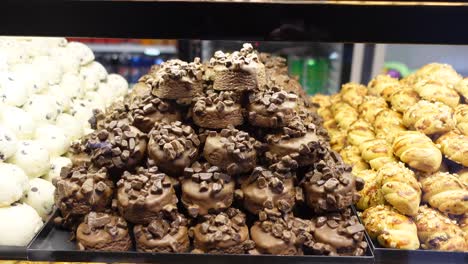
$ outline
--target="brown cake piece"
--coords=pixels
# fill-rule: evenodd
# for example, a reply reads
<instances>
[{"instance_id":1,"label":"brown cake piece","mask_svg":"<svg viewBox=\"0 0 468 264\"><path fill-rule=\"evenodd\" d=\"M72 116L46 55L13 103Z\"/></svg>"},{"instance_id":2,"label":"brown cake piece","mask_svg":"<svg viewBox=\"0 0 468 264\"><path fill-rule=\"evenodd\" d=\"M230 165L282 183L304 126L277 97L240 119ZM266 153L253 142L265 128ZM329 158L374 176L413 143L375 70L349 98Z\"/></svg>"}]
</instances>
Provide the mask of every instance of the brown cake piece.
<instances>
[{"instance_id":1,"label":"brown cake piece","mask_svg":"<svg viewBox=\"0 0 468 264\"><path fill-rule=\"evenodd\" d=\"M364 186L364 181L360 178L355 177L351 172L351 167L345 164L337 152L331 151L324 155L323 159L312 165L310 171L306 173L301 183L303 188L308 206L316 212L327 212L345 209L358 201L360 197L358 193Z\"/></svg>"},{"instance_id":2,"label":"brown cake piece","mask_svg":"<svg viewBox=\"0 0 468 264\"><path fill-rule=\"evenodd\" d=\"M170 124L157 123L149 134L148 155L149 159L147 164L158 166L161 171L176 178L182 176L184 169L192 164L198 157L198 148L200 144L200 141L193 128L187 125L183 125L179 120Z\"/></svg>"},{"instance_id":3,"label":"brown cake piece","mask_svg":"<svg viewBox=\"0 0 468 264\"><path fill-rule=\"evenodd\" d=\"M99 212L105 212L112 200L114 184L108 177L106 169L102 168L97 171L92 168L84 167L63 167L61 173L60 178L56 179L55 204L60 211L62 216L55 220L58 224L68 228L73 228L87 214L92 211Z\"/></svg>"},{"instance_id":4,"label":"brown cake piece","mask_svg":"<svg viewBox=\"0 0 468 264\"><path fill-rule=\"evenodd\" d=\"M280 158L288 155L297 161L300 167L310 165L314 163L318 160L318 152L322 152L328 148L328 143L317 135L317 126L311 123L306 124L297 116L288 125L275 134L270 134L265 137L268 144L268 150L265 154L268 161L272 163L278 162Z\"/></svg>"},{"instance_id":5,"label":"brown cake piece","mask_svg":"<svg viewBox=\"0 0 468 264\"><path fill-rule=\"evenodd\" d=\"M134 228L134 233L137 251L142 252L176 253L188 252L190 246L190 242L188 234L188 227L187 219L174 208L171 210L162 210L159 217L144 225L136 225Z\"/></svg>"},{"instance_id":6,"label":"brown cake piece","mask_svg":"<svg viewBox=\"0 0 468 264\"><path fill-rule=\"evenodd\" d=\"M294 185L295 177L295 173L294 171L298 166L297 162L288 156L284 156L279 162L272 165L267 169L263 167L256 167L248 178L242 183L241 188L243 199L244 208L255 215L266 208L269 209L278 208L281 212L286 213L292 210L296 200L296 189ZM303 191L299 188L298 196L300 197Z\"/></svg>"},{"instance_id":7,"label":"brown cake piece","mask_svg":"<svg viewBox=\"0 0 468 264\"><path fill-rule=\"evenodd\" d=\"M260 53L259 56L260 61L265 65L265 69L268 80L271 76L278 75L284 75L288 74L288 67L286 58L280 56L276 56L269 53Z\"/></svg>"},{"instance_id":8,"label":"brown cake piece","mask_svg":"<svg viewBox=\"0 0 468 264\"><path fill-rule=\"evenodd\" d=\"M249 95L249 103L247 107L249 123L254 126L269 128L273 128L284 127L290 123L296 115L297 101L297 95L293 93L289 93L278 87L268 87L267 89L254 92Z\"/></svg>"},{"instance_id":9,"label":"brown cake piece","mask_svg":"<svg viewBox=\"0 0 468 264\"><path fill-rule=\"evenodd\" d=\"M127 101L130 105L133 104L137 103L142 100L148 97L152 97L151 91L152 91L151 85L147 84L146 81L149 78L151 78L149 74L142 76L137 83L133 86L128 95L125 101Z\"/></svg>"},{"instance_id":10,"label":"brown cake piece","mask_svg":"<svg viewBox=\"0 0 468 264\"><path fill-rule=\"evenodd\" d=\"M263 64L259 60L257 52L253 48L251 44L245 43L240 51L236 51L231 54L220 51L215 52L214 57L210 59L210 63L213 68L213 89L223 91L242 91L258 89L262 89L266 83L265 68Z\"/></svg>"},{"instance_id":11,"label":"brown cake piece","mask_svg":"<svg viewBox=\"0 0 468 264\"><path fill-rule=\"evenodd\" d=\"M197 94L202 92L203 87L202 82L203 69L199 58L195 58L195 61L189 63L176 59L169 60L161 64L159 69L145 78L145 82L152 86L152 94L157 97L165 99L169 99L190 98Z\"/></svg>"},{"instance_id":12,"label":"brown cake piece","mask_svg":"<svg viewBox=\"0 0 468 264\"><path fill-rule=\"evenodd\" d=\"M84 221L79 225L76 233L77 245L80 250L112 251L129 251L132 247L132 242L129 234L127 222L121 217L105 213L95 212L90 212L84 219Z\"/></svg>"},{"instance_id":13,"label":"brown cake piece","mask_svg":"<svg viewBox=\"0 0 468 264\"><path fill-rule=\"evenodd\" d=\"M190 216L195 217L199 215L205 215L209 213L215 213L226 209L231 206L233 199L235 184L229 175L221 171L219 167L210 165L209 163L203 163L195 162L191 168L186 168L184 171L184 178L182 181L182 195L181 199L183 204L187 209Z\"/></svg>"},{"instance_id":14,"label":"brown cake piece","mask_svg":"<svg viewBox=\"0 0 468 264\"><path fill-rule=\"evenodd\" d=\"M90 165L91 165L91 159L90 155L86 152L86 148L84 144L80 141L75 141L73 142L72 142L68 151L65 155L71 160L74 167L79 167L83 166L86 167ZM85 136L82 140L82 141L86 141L87 136Z\"/></svg>"},{"instance_id":15,"label":"brown cake piece","mask_svg":"<svg viewBox=\"0 0 468 264\"><path fill-rule=\"evenodd\" d=\"M219 133L215 131L210 131L206 140L203 153L205 158L209 163L218 167L225 171L230 175L236 175L249 172L255 167L256 163L257 153L255 147L261 144L257 141L246 132L238 130L230 126L229 128L223 129Z\"/></svg>"},{"instance_id":16,"label":"brown cake piece","mask_svg":"<svg viewBox=\"0 0 468 264\"><path fill-rule=\"evenodd\" d=\"M342 212L332 213L315 217L312 219L313 227L313 235L316 242L308 244L308 247L314 254L336 256L361 256L365 254L367 247L367 243L364 237L365 235L365 228L358 220L357 216L353 215L351 209L347 209Z\"/></svg>"},{"instance_id":17,"label":"brown cake piece","mask_svg":"<svg viewBox=\"0 0 468 264\"><path fill-rule=\"evenodd\" d=\"M174 101L162 99L154 96L148 96L146 97L135 101L135 103L130 105L130 114L132 117L132 124L143 132L148 133L154 126L154 124L158 122L163 123L169 123L182 120L182 115L178 108L177 104Z\"/></svg>"},{"instance_id":18,"label":"brown cake piece","mask_svg":"<svg viewBox=\"0 0 468 264\"><path fill-rule=\"evenodd\" d=\"M91 160L94 166L98 168L104 167L108 169L109 173L113 176L117 176L126 170L133 170L136 166L140 164L145 156L147 144L147 136L135 127L129 125L124 121L116 121L114 120L107 124L103 129L97 130L91 134L85 143L87 153L91 156Z\"/></svg>"},{"instance_id":19,"label":"brown cake piece","mask_svg":"<svg viewBox=\"0 0 468 264\"><path fill-rule=\"evenodd\" d=\"M158 167L151 167L147 169L139 167L134 174L126 171L117 183L118 190L117 193L117 204L121 216L131 223L140 224L147 224L153 219L157 217L159 212L166 208L176 208L178 200L173 187L171 179L165 174L158 171Z\"/></svg>"},{"instance_id":20,"label":"brown cake piece","mask_svg":"<svg viewBox=\"0 0 468 264\"><path fill-rule=\"evenodd\" d=\"M244 121L242 107L239 102L240 100L239 95L231 91L226 91L216 92L213 90L209 90L204 94L198 96L193 99L193 106L191 110L192 114L192 118L195 124L201 127L215 129L227 128L229 125L236 126L242 125Z\"/></svg>"},{"instance_id":21,"label":"brown cake piece","mask_svg":"<svg viewBox=\"0 0 468 264\"><path fill-rule=\"evenodd\" d=\"M254 244L249 238L249 232L248 227L245 222L245 214L239 210L234 208L229 208L224 212L217 214L204 216L204 220L193 228L190 233L193 237L194 245L195 249L192 251L195 253L228 254L243 254L253 248Z\"/></svg>"},{"instance_id":22,"label":"brown cake piece","mask_svg":"<svg viewBox=\"0 0 468 264\"><path fill-rule=\"evenodd\" d=\"M259 221L255 222L250 229L250 232L252 239L255 243L255 249L248 253L253 254L291 255L303 255L303 246L314 242L311 233L313 226L311 221L294 217L292 214L283 215L279 212L274 210L268 210L259 212Z\"/></svg>"},{"instance_id":23,"label":"brown cake piece","mask_svg":"<svg viewBox=\"0 0 468 264\"><path fill-rule=\"evenodd\" d=\"M129 106L122 101L116 101L107 109L106 113L98 109L94 109L92 118L89 121L92 129L98 130L107 128L111 122L116 122L120 126L124 124L128 125L131 124L131 116L129 116Z\"/></svg>"}]
</instances>

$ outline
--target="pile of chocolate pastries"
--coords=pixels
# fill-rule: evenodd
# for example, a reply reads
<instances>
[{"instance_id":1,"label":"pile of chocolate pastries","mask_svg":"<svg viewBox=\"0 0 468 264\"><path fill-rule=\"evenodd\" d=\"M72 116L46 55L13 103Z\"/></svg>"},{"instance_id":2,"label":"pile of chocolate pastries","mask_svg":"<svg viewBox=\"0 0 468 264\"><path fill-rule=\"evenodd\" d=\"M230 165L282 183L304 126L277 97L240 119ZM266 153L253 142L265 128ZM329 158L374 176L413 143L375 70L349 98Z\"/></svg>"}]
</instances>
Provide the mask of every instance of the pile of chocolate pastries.
<instances>
[{"instance_id":1,"label":"pile of chocolate pastries","mask_svg":"<svg viewBox=\"0 0 468 264\"><path fill-rule=\"evenodd\" d=\"M287 75L287 65L283 58L257 53L250 44L244 44L242 50L231 53L216 52L209 62L202 64L198 58L189 63L178 60L170 60L159 66L154 66L148 74L143 76L123 102L116 103L104 114L97 110L90 121L95 131L72 146L73 166L62 169L60 178L56 182L56 204L62 215L54 220L59 225L72 231L80 249L117 251L136 250L142 252L180 252L234 254L321 255L364 255L367 247L364 236L364 228L349 207L360 199L357 192L363 188L363 181L351 175L351 169L329 145L327 132L323 129L320 118L309 106L299 83Z\"/></svg>"}]
</instances>

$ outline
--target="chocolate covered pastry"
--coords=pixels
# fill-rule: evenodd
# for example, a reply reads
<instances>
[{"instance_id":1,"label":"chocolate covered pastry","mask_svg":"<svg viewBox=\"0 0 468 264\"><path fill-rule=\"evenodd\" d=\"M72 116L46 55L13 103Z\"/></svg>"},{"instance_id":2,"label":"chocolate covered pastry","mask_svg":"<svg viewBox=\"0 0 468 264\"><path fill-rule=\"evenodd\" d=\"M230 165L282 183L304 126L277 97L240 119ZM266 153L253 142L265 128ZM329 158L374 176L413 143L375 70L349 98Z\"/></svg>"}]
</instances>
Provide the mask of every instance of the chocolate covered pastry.
<instances>
[{"instance_id":1,"label":"chocolate covered pastry","mask_svg":"<svg viewBox=\"0 0 468 264\"><path fill-rule=\"evenodd\" d=\"M96 129L98 130L106 128L113 129L109 127L110 123L117 123L115 126L130 125L131 121L130 120L130 116L128 115L129 109L128 105L121 101L116 101L107 109L106 113L98 109L93 109L93 116L88 121L92 129Z\"/></svg>"},{"instance_id":2,"label":"chocolate covered pastry","mask_svg":"<svg viewBox=\"0 0 468 264\"><path fill-rule=\"evenodd\" d=\"M303 245L310 246L313 244L313 238L311 233L313 229L311 221L298 218L291 215L283 215L276 210L261 211L259 214L259 221L255 222L250 229L252 239L255 243L255 249L248 252L251 254L262 254L285 255L303 255Z\"/></svg>"},{"instance_id":3,"label":"chocolate covered pastry","mask_svg":"<svg viewBox=\"0 0 468 264\"><path fill-rule=\"evenodd\" d=\"M258 141L257 141L246 132L238 130L230 126L229 128L223 129L219 133L215 131L210 131L206 140L203 153L206 160L211 164L219 167L230 175L235 175L251 171L256 165L257 153L255 148L260 145Z\"/></svg>"},{"instance_id":4,"label":"chocolate covered pastry","mask_svg":"<svg viewBox=\"0 0 468 264\"><path fill-rule=\"evenodd\" d=\"M126 122L111 121L104 129L98 130L92 133L86 142L86 151L90 154L92 163L99 168L104 167L108 169L111 175L117 175L121 173L125 170L132 170L141 163L145 155L147 143L147 136L136 128L125 123Z\"/></svg>"},{"instance_id":5,"label":"chocolate covered pastry","mask_svg":"<svg viewBox=\"0 0 468 264\"><path fill-rule=\"evenodd\" d=\"M269 53L260 53L259 56L260 61L264 64L267 77L268 78L274 75L284 75L288 74L288 66L286 58L280 56L276 56Z\"/></svg>"},{"instance_id":6,"label":"chocolate covered pastry","mask_svg":"<svg viewBox=\"0 0 468 264\"><path fill-rule=\"evenodd\" d=\"M62 217L57 219L57 223L66 227L73 228L77 221L87 214L92 211L99 212L104 212L110 204L112 199L114 184L108 177L106 169L102 168L98 171L94 171L90 168L84 167L77 167L73 168L65 167L61 170L60 178L56 180L55 203L57 208L60 210Z\"/></svg>"},{"instance_id":7,"label":"chocolate covered pastry","mask_svg":"<svg viewBox=\"0 0 468 264\"><path fill-rule=\"evenodd\" d=\"M230 125L235 126L243 125L244 120L242 107L239 102L240 100L240 96L233 92L227 91L216 92L212 90L208 90L205 94L198 96L193 99L192 116L194 123L199 126L205 128L217 129L226 128Z\"/></svg>"},{"instance_id":8,"label":"chocolate covered pastry","mask_svg":"<svg viewBox=\"0 0 468 264\"><path fill-rule=\"evenodd\" d=\"M300 189L297 191L294 185L295 177L295 170L298 166L297 162L288 156L284 156L279 162L272 165L267 169L263 167L256 167L248 178L242 183L241 188L243 199L243 204L245 209L254 214L258 214L260 210L277 208L284 213L290 212L293 208L296 200L296 192L299 192L297 196L302 197L302 190Z\"/></svg>"},{"instance_id":9,"label":"chocolate covered pastry","mask_svg":"<svg viewBox=\"0 0 468 264\"><path fill-rule=\"evenodd\" d=\"M268 150L265 154L267 159L272 163L277 162L281 157L289 155L290 156L297 161L300 167L313 164L317 159L317 152L327 148L329 144L320 139L316 132L316 126L313 124L304 124L300 118L296 117L287 127L283 127L281 132L266 136L266 140L268 143Z\"/></svg>"},{"instance_id":10,"label":"chocolate covered pastry","mask_svg":"<svg viewBox=\"0 0 468 264\"><path fill-rule=\"evenodd\" d=\"M342 210L359 201L360 197L357 191L360 191L364 186L364 182L361 178L357 178L351 174L351 167L345 164L341 159L337 153L332 151L322 160L314 164L310 171L306 173L304 178L301 183L303 188L308 206L316 212L318 212Z\"/></svg>"},{"instance_id":11,"label":"chocolate covered pastry","mask_svg":"<svg viewBox=\"0 0 468 264\"><path fill-rule=\"evenodd\" d=\"M161 64L159 69L155 73L150 75L146 80L146 83L152 85L152 94L160 98L169 99L189 98L197 94L202 92L203 87L202 82L202 76L203 72L202 65L199 58L195 58L195 61L189 63L176 59L169 60Z\"/></svg>"},{"instance_id":12,"label":"chocolate covered pastry","mask_svg":"<svg viewBox=\"0 0 468 264\"><path fill-rule=\"evenodd\" d=\"M232 205L235 185L234 182L228 174L222 172L219 167L210 165L209 163L203 163L195 162L191 168L185 168L184 175L185 176L182 182L182 195L181 199L183 204L187 209L189 216L196 217L199 215L205 215L209 213L215 213L226 209Z\"/></svg>"},{"instance_id":13,"label":"chocolate covered pastry","mask_svg":"<svg viewBox=\"0 0 468 264\"><path fill-rule=\"evenodd\" d=\"M297 101L298 95L284 91L277 87L272 87L265 90L255 92L249 95L249 104L247 108L249 123L254 126L269 128L273 128L284 127L290 123L296 115Z\"/></svg>"},{"instance_id":14,"label":"chocolate covered pastry","mask_svg":"<svg viewBox=\"0 0 468 264\"><path fill-rule=\"evenodd\" d=\"M134 232L137 251L141 252L178 253L187 252L190 246L190 242L188 234L187 219L174 208L173 210L165 210L161 212L159 217L144 225L138 225L134 227Z\"/></svg>"},{"instance_id":15,"label":"chocolate covered pastry","mask_svg":"<svg viewBox=\"0 0 468 264\"><path fill-rule=\"evenodd\" d=\"M210 59L210 63L213 68L214 73L213 80L213 89L223 91L242 91L258 89L262 89L266 83L265 68L258 58L258 56L252 45L246 43L240 51L236 51L231 54L220 51L215 52L214 57Z\"/></svg>"},{"instance_id":16,"label":"chocolate covered pastry","mask_svg":"<svg viewBox=\"0 0 468 264\"><path fill-rule=\"evenodd\" d=\"M151 85L147 84L146 80L152 77L148 74L143 76L139 79L139 81L133 87L130 91L128 95L128 100L129 104L134 104L148 97L151 97Z\"/></svg>"},{"instance_id":17,"label":"chocolate covered pastry","mask_svg":"<svg viewBox=\"0 0 468 264\"><path fill-rule=\"evenodd\" d=\"M364 237L365 235L365 228L358 220L357 216L353 215L350 209L346 209L343 213L332 213L316 217L317 218L312 219L313 226L313 235L315 242L312 246L308 245L314 254L335 256L337 255L356 256L361 256L365 254L368 245Z\"/></svg>"},{"instance_id":18,"label":"chocolate covered pastry","mask_svg":"<svg viewBox=\"0 0 468 264\"><path fill-rule=\"evenodd\" d=\"M76 233L77 245L80 250L116 251L129 251L132 247L132 242L129 234L127 222L121 217L105 213L90 212L84 219L84 221L79 225Z\"/></svg>"},{"instance_id":19,"label":"chocolate covered pastry","mask_svg":"<svg viewBox=\"0 0 468 264\"><path fill-rule=\"evenodd\" d=\"M239 210L234 208L228 208L226 211L215 215L207 215L203 221L195 226L190 232L193 237L194 245L195 249L192 251L195 253L230 254L243 254L254 247L254 243L249 238L249 232L248 227L245 222L245 214Z\"/></svg>"},{"instance_id":20,"label":"chocolate covered pastry","mask_svg":"<svg viewBox=\"0 0 468 264\"><path fill-rule=\"evenodd\" d=\"M90 155L86 152L86 147L80 141L76 141L71 143L70 147L66 155L71 160L74 167L79 167L83 166L86 167L90 165L91 163L91 159ZM85 136L84 140L85 142L86 138Z\"/></svg>"},{"instance_id":21,"label":"chocolate covered pastry","mask_svg":"<svg viewBox=\"0 0 468 264\"><path fill-rule=\"evenodd\" d=\"M132 124L136 127L142 131L146 133L150 132L156 122L169 123L182 120L182 113L176 108L178 107L175 102L168 100L161 99L157 97L152 96L148 96L130 106L130 108L132 119Z\"/></svg>"},{"instance_id":22,"label":"chocolate covered pastry","mask_svg":"<svg viewBox=\"0 0 468 264\"><path fill-rule=\"evenodd\" d=\"M194 130L189 125L183 125L179 120L170 124L166 124L158 123L149 134L150 139L148 145L148 164L158 166L161 171L171 176L176 177L182 176L182 174L185 168L190 166L198 157L198 148L200 144L200 140Z\"/></svg>"},{"instance_id":23,"label":"chocolate covered pastry","mask_svg":"<svg viewBox=\"0 0 468 264\"><path fill-rule=\"evenodd\" d=\"M147 224L153 219L157 217L159 212L166 208L176 208L178 200L172 185L172 181L166 174L159 172L157 167L151 167L147 169L138 167L135 174L125 171L121 178L117 183L118 190L117 193L117 203L120 214L129 222L137 224Z\"/></svg>"}]
</instances>

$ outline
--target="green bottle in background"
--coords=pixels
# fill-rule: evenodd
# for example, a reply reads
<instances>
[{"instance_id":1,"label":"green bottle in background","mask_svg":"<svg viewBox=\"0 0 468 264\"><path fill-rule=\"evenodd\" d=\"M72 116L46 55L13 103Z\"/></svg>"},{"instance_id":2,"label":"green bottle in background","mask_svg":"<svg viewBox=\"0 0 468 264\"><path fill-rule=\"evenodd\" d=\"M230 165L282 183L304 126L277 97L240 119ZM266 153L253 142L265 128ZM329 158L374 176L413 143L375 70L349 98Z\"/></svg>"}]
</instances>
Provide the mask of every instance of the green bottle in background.
<instances>
[{"instance_id":1,"label":"green bottle in background","mask_svg":"<svg viewBox=\"0 0 468 264\"><path fill-rule=\"evenodd\" d=\"M310 58L306 59L305 64L306 69L305 84L306 90L309 95L312 95L318 93L327 93L327 88L329 75L330 61L326 58L321 57L319 58Z\"/></svg>"},{"instance_id":2,"label":"green bottle in background","mask_svg":"<svg viewBox=\"0 0 468 264\"><path fill-rule=\"evenodd\" d=\"M298 77L301 84L304 88L304 81L303 83L304 77L304 59L300 57L294 56L289 56L288 59L288 64L289 74L295 77Z\"/></svg>"}]
</instances>

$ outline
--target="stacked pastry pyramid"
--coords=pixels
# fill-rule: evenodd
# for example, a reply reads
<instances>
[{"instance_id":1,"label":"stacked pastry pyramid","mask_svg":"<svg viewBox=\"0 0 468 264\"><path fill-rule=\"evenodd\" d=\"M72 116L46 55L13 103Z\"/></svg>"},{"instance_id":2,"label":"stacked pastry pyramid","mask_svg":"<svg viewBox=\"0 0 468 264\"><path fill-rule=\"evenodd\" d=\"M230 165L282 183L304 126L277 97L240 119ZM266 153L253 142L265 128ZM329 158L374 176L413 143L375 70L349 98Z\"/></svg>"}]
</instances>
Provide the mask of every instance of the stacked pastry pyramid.
<instances>
[{"instance_id":1,"label":"stacked pastry pyramid","mask_svg":"<svg viewBox=\"0 0 468 264\"><path fill-rule=\"evenodd\" d=\"M70 229L75 235L79 249L87 250L130 250L135 246L140 252L174 252L299 255L305 254L346 255L364 255L367 245L364 238L364 228L348 207L359 199L357 191L363 189L363 182L352 175L350 166L345 165L338 153L331 150L319 117L307 108L308 102L296 80L288 76L285 59L257 53L250 44L245 44L241 50L231 53L216 52L209 62L202 64L199 59L189 62L171 60L153 68L140 81L122 103L115 104L104 114L97 112L92 120L94 131L74 147L73 166L62 169L61 178L56 181L56 204L63 216L56 219L57 224Z\"/></svg>"},{"instance_id":2,"label":"stacked pastry pyramid","mask_svg":"<svg viewBox=\"0 0 468 264\"><path fill-rule=\"evenodd\" d=\"M318 112L325 120L324 125L329 132L333 149L340 152L346 162L352 165L354 174L364 179L366 183L357 206L363 212L362 217L368 233L384 247L408 249L426 249L464 251L468 250L468 158L468 105L464 103L468 100L468 79L464 79L449 65L433 63L423 67L404 79L399 80L383 75L376 76L367 86L351 83L343 85L341 92L331 96L317 95L310 99L319 106Z\"/></svg>"},{"instance_id":3,"label":"stacked pastry pyramid","mask_svg":"<svg viewBox=\"0 0 468 264\"><path fill-rule=\"evenodd\" d=\"M125 79L115 74L108 74L104 67L94 60L94 54L86 45L76 42L67 43L67 39L59 38L0 37L0 222L0 245L19 246L26 246L52 211L54 203L54 187L51 181L59 176L61 167L72 163L65 155L72 141L77 140L90 131L88 120L93 115L92 109L103 109L127 93L128 85Z\"/></svg>"}]
</instances>

